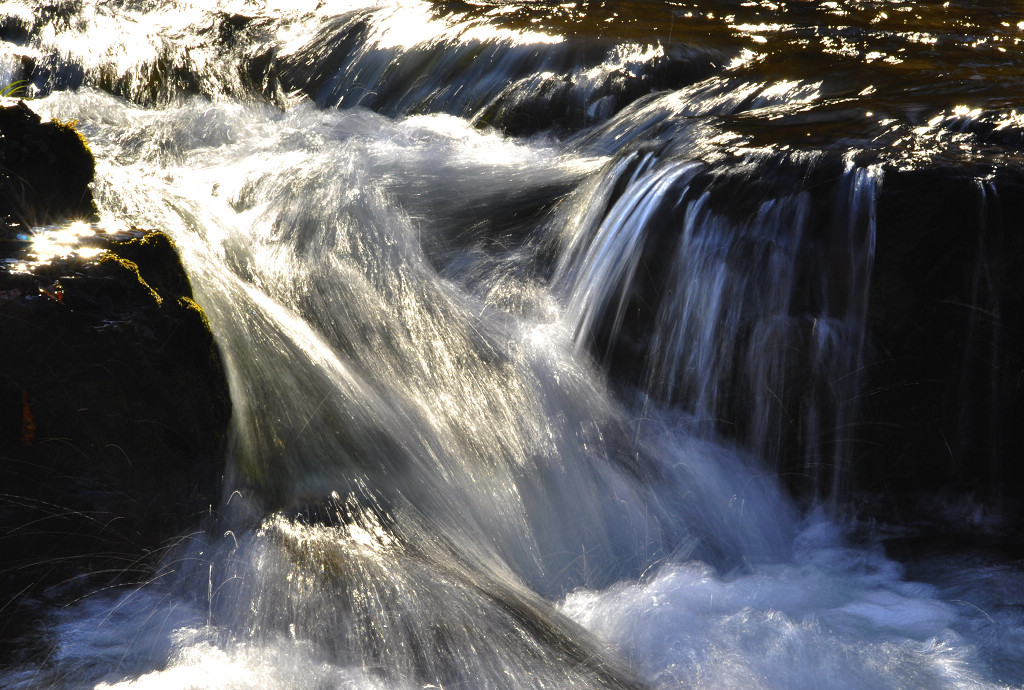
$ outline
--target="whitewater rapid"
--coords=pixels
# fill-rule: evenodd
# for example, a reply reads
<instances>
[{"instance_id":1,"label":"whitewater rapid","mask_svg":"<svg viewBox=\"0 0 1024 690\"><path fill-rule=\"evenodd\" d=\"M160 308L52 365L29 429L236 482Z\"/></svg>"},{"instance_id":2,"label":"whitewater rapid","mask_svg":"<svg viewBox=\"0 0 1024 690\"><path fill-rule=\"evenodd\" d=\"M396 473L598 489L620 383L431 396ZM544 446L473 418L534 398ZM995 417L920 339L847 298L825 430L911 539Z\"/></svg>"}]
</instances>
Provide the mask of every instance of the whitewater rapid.
<instances>
[{"instance_id":1,"label":"whitewater rapid","mask_svg":"<svg viewBox=\"0 0 1024 690\"><path fill-rule=\"evenodd\" d=\"M253 25L249 56L274 41L285 56L319 56L337 69L305 76L296 58L287 77L318 79L305 96L282 89L271 102L237 95L247 87L219 62L230 50L196 31L211 16L142 2L137 8L95 3L77 16L97 32L124 11L129 29L202 76L198 94L116 96L96 86L144 79L124 65L150 64L150 52L130 58L101 45L81 52L84 73L108 75L30 101L45 116L76 121L96 157L95 195L104 224L160 228L175 239L224 356L235 408L222 500L195 531L168 545L150 579L53 606L41 626L47 654L0 670L0 684L10 687L192 688L680 688L1011 688L1024 683L1024 572L981 548L915 550L913 525L859 523L836 500L847 450L826 446L841 458L809 480L811 499L798 505L775 472L786 451L763 389L752 395L750 435L731 439L717 425L736 405L723 395L734 380L774 383L803 366L817 396L857 396L879 170L840 155L833 189L844 279L822 275L810 290L826 303L818 320L792 317L801 238L815 205L808 190L753 200L757 211L741 223L715 210L693 180L725 159L743 169L771 170L772 156L752 144L718 158L702 117L739 107L783 108L821 98L817 82L782 83L720 98L725 81L646 98L614 119L617 106L585 79L575 82L591 130L515 135L486 126L486 116L544 88L522 75L516 95L480 76L471 89L431 92L434 107L408 113L419 92L377 101L349 86L374 81L410 44L384 29L415 15L437 36L419 52L430 65L491 49L507 58L504 73L526 70L542 83L566 58L532 48L529 37L466 38L467 25L434 27L424 6L263 13ZM651 228L667 218L684 220L671 301L655 314L658 363L637 385L614 380L601 359L603 328L626 334ZM585 74L594 82L660 56L623 49ZM801 434L848 424L855 408L801 417ZM730 337L748 325L751 309L765 345L735 352ZM342 60L332 53L340 26L367 43ZM790 334L811 333L813 360L793 362ZM807 474L825 453L809 443ZM819 157L792 156L813 173ZM907 559L886 552L903 543Z\"/></svg>"}]
</instances>

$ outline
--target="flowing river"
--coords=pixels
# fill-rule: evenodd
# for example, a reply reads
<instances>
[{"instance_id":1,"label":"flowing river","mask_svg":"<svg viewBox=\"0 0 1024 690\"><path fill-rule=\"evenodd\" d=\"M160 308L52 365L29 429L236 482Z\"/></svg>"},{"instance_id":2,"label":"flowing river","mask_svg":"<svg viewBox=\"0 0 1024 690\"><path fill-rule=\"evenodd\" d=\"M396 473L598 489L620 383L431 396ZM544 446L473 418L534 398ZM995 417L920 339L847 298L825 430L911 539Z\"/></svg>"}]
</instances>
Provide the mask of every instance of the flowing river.
<instances>
[{"instance_id":1,"label":"flowing river","mask_svg":"<svg viewBox=\"0 0 1024 690\"><path fill-rule=\"evenodd\" d=\"M893 240L880 228L913 199L893 191L916 171L985 164L970 200L1007 214L1024 144L1024 16L1010 2L703 0L668 2L259 2L175 3L144 0L23 3L3 4L0 82L28 79L29 106L45 116L76 120L97 158L95 193L104 223L164 229L176 240L226 361L234 408L222 501L165 553L149 579L54 606L43 622L47 653L0 668L0 686L15 688L1015 688L1024 684L1024 550L1012 548L1015 425L966 404L949 452L978 465L978 504L935 488L937 511L1004 537L996 550L941 542L899 550L916 532L897 512L881 510L887 484L870 480L899 448L865 419L883 354L873 319ZM977 314L1010 313L1012 301L990 291L994 251L976 270ZM1002 358L1002 320L965 320L965 340ZM976 367L959 376L966 391L995 390L1001 379ZM1000 443L981 444L976 427L1002 434Z\"/></svg>"}]
</instances>

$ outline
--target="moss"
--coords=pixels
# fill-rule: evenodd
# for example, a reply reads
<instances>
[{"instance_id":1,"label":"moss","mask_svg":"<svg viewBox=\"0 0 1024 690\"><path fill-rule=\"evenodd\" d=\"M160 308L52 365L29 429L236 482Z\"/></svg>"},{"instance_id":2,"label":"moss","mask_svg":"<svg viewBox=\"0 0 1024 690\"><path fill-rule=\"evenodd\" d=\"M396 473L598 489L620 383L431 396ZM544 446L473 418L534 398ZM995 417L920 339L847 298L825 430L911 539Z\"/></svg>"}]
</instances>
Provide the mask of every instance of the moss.
<instances>
[{"instance_id":1,"label":"moss","mask_svg":"<svg viewBox=\"0 0 1024 690\"><path fill-rule=\"evenodd\" d=\"M145 234L141 237L112 243L111 249L120 256L135 263L149 285L165 299L172 299L182 296L191 298L193 293L190 282L176 246L172 239L163 232L156 231Z\"/></svg>"},{"instance_id":2,"label":"moss","mask_svg":"<svg viewBox=\"0 0 1024 690\"><path fill-rule=\"evenodd\" d=\"M127 292L146 295L158 307L163 303L163 299L159 293L152 288L142 276L137 263L109 251L101 255L95 262L98 276L112 279Z\"/></svg>"},{"instance_id":3,"label":"moss","mask_svg":"<svg viewBox=\"0 0 1024 690\"><path fill-rule=\"evenodd\" d=\"M64 136L72 135L77 138L80 150L94 160L91 148L86 138L77 128L79 120L71 120L63 121L55 118L51 120L56 130Z\"/></svg>"},{"instance_id":4,"label":"moss","mask_svg":"<svg viewBox=\"0 0 1024 690\"><path fill-rule=\"evenodd\" d=\"M204 331L211 332L209 322L205 312L194 300L189 297L180 297L178 300L179 307L198 318Z\"/></svg>"},{"instance_id":5,"label":"moss","mask_svg":"<svg viewBox=\"0 0 1024 690\"><path fill-rule=\"evenodd\" d=\"M174 335L179 347L194 357L206 359L214 358L213 366L219 370L220 366L219 356L215 350L215 344L205 311L195 301L188 297L182 296L175 301L175 318L180 322Z\"/></svg>"}]
</instances>

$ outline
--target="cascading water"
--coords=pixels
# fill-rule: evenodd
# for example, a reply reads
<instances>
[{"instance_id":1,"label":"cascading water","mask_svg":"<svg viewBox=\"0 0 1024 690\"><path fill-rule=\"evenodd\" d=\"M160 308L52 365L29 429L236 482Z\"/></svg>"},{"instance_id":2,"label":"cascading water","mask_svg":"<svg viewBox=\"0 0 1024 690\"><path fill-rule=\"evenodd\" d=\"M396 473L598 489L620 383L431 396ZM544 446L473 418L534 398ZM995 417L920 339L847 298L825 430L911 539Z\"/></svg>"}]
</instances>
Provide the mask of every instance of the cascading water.
<instances>
[{"instance_id":1,"label":"cascading water","mask_svg":"<svg viewBox=\"0 0 1024 690\"><path fill-rule=\"evenodd\" d=\"M1 684L12 687L564 688L569 687L1012 687L1024 682L1023 572L1010 558L930 552L901 564L885 552L909 526L840 522L854 507L860 422L877 352L870 315L886 159L877 149L898 143L897 154L965 145L938 124L914 129L882 95L863 106L892 111L869 124L838 128L855 98L873 94L844 72L837 86L802 64L787 77L770 76L771 57L751 53L771 30L806 41L810 10L795 2L789 28L758 24L769 3L639 3L631 12L579 7L577 29L561 5L319 3L298 9L226 2L214 10L159 3L86 2L44 10L14 3L6 12L1 74L31 80L38 113L77 121L98 159L95 191L103 220L164 229L176 239L225 357L235 409L222 501L198 529L167 551L148 581L53 605L40 631L46 651L0 669ZM971 272L976 299L990 311L1000 306L988 247ZM883 58L928 41L896 28L862 34ZM970 346L1000 357L998 322L969 323ZM844 33L819 21L819 31L842 55ZM858 17L870 12L855 3L826 3ZM791 127L807 127L807 142L787 139Z\"/></svg>"},{"instance_id":2,"label":"cascading water","mask_svg":"<svg viewBox=\"0 0 1024 690\"><path fill-rule=\"evenodd\" d=\"M641 374L646 393L653 399L683 406L712 432L725 423L776 470L785 467L788 434L800 431L805 458L797 468L820 498L840 499L840 478L850 454L840 432L855 421L867 313L868 285L874 249L874 196L878 171L845 163L825 212L816 207L806 183L792 179L794 193L773 187L752 213L737 220L715 209L714 199L724 185L698 163L648 152L632 167L620 195L593 231L581 226L573 238L588 245L565 252L554 282L568 291L566 313L575 323L576 343L586 344L606 311L612 323L601 331L614 349L632 300L652 304L656 315L632 336L651 338L646 352L627 355L647 363ZM657 288L644 290L635 276L640 266L656 265L649 244L672 257L668 276L650 279ZM754 154L739 169L727 172L724 183L749 183L747 171L763 171L767 161ZM823 236L816 226L824 212L829 234ZM607 188L622 178L616 169L603 183ZM802 169L823 165L815 160L796 163ZM811 266L828 267L816 276L808 273ZM665 228L679 228L678 236L665 237Z\"/></svg>"}]
</instances>

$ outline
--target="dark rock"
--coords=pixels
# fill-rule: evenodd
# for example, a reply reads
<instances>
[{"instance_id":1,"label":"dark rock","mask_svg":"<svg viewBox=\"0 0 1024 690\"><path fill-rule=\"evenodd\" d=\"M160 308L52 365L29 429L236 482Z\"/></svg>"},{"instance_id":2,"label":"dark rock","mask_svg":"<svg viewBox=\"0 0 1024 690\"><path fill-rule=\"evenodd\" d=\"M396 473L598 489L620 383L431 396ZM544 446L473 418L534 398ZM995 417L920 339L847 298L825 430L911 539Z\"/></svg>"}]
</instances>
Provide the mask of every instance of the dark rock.
<instances>
[{"instance_id":1,"label":"dark rock","mask_svg":"<svg viewBox=\"0 0 1024 690\"><path fill-rule=\"evenodd\" d=\"M217 500L222 472L223 446L231 409L228 389L218 350L202 309L193 301L190 283L173 242L163 233L133 229L114 236L81 224L15 233L10 226L0 248L0 496L0 639L22 634L39 597L70 596L79 585L138 580L149 573L152 562L169 543L199 523L199 517ZM2 112L8 155L4 164L20 161L25 167L5 170L7 180L33 180L15 206L4 209L17 220L93 213L86 185L91 176L91 157L72 127L41 122L22 105ZM34 252L41 238L60 232L77 235L73 252L60 259ZM32 161L28 141L48 141Z\"/></svg>"},{"instance_id":2,"label":"dark rock","mask_svg":"<svg viewBox=\"0 0 1024 690\"><path fill-rule=\"evenodd\" d=\"M71 218L92 219L97 215L89 185L94 175L94 159L85 141L72 124L55 121L45 122L22 101L16 105L0 108L0 224L0 238L4 236L6 226L36 227Z\"/></svg>"},{"instance_id":3,"label":"dark rock","mask_svg":"<svg viewBox=\"0 0 1024 690\"><path fill-rule=\"evenodd\" d=\"M1016 453L1024 439L1024 263L1024 176L1020 169L940 165L888 173L878 204L878 242L872 285L869 331L874 350L867 380L864 432L874 438L878 450L863 458L860 481L867 488L907 493L955 487L958 492L1001 503L1016 497L1024 487L1024 469Z\"/></svg>"},{"instance_id":4,"label":"dark rock","mask_svg":"<svg viewBox=\"0 0 1024 690\"><path fill-rule=\"evenodd\" d=\"M196 516L216 501L221 470L222 445L230 412L230 401L219 355L203 312L191 298L191 290L171 241L161 233L140 233L129 241L100 240L109 249L94 260L75 258L33 267L32 273L0 277L4 299L0 311L0 463L0 541L5 555L0 588L9 595L58 584L81 573L109 571L113 579L146 571L146 555L197 522Z\"/></svg>"},{"instance_id":5,"label":"dark rock","mask_svg":"<svg viewBox=\"0 0 1024 690\"><path fill-rule=\"evenodd\" d=\"M24 17L12 14L0 15L0 40L11 44L22 45L27 44L31 25Z\"/></svg>"}]
</instances>

